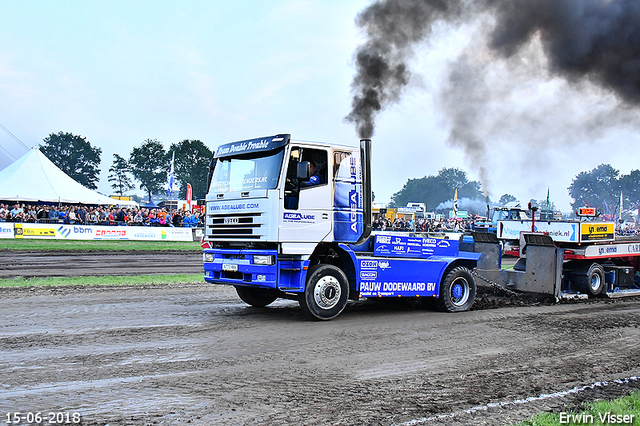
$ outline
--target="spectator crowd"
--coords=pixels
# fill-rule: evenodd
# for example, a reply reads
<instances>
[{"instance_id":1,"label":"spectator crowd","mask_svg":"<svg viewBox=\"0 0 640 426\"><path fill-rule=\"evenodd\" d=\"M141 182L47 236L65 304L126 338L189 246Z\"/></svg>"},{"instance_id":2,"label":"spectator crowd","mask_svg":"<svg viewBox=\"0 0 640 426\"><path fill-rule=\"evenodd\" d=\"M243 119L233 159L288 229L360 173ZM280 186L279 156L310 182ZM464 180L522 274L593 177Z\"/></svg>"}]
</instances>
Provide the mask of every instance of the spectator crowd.
<instances>
[{"instance_id":1,"label":"spectator crowd","mask_svg":"<svg viewBox=\"0 0 640 426\"><path fill-rule=\"evenodd\" d=\"M471 218L466 219L458 218L457 220L451 219L445 220L425 219L409 220L411 219L396 218L392 221L384 218L378 218L372 222L372 230L377 231L419 232L431 232L435 233L444 232L463 232L476 230L476 220ZM615 229L615 234L619 236L635 236L640 235L640 226L634 222L617 223Z\"/></svg>"},{"instance_id":2,"label":"spectator crowd","mask_svg":"<svg viewBox=\"0 0 640 426\"><path fill-rule=\"evenodd\" d=\"M475 225L475 221L471 219L464 219L458 218L457 220L453 219L446 220L424 219L405 219L398 217L392 221L385 218L379 218L372 223L372 229L375 231L388 231L411 232L451 232L449 231L462 232L468 230L473 230Z\"/></svg>"},{"instance_id":3,"label":"spectator crowd","mask_svg":"<svg viewBox=\"0 0 640 426\"><path fill-rule=\"evenodd\" d=\"M173 227L204 227L204 216L198 211L181 211L173 209L159 208L148 209L144 208L120 208L97 206L71 205L44 205L22 204L17 203L13 205L0 203L0 222L37 223L44 223L90 225L156 226Z\"/></svg>"},{"instance_id":4,"label":"spectator crowd","mask_svg":"<svg viewBox=\"0 0 640 426\"><path fill-rule=\"evenodd\" d=\"M615 231L616 235L623 236L633 236L640 235L640 229L637 228L637 224L635 223L624 223L620 224L620 222L616 227Z\"/></svg>"}]
</instances>

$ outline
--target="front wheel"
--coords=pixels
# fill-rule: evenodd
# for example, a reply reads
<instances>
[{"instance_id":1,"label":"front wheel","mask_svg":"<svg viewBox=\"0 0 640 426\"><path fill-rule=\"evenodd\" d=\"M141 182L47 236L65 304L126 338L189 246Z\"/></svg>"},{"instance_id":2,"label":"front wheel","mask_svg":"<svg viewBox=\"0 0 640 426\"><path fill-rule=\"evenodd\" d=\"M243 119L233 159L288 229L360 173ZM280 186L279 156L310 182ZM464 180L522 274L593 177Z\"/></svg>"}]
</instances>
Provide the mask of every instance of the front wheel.
<instances>
[{"instance_id":1,"label":"front wheel","mask_svg":"<svg viewBox=\"0 0 640 426\"><path fill-rule=\"evenodd\" d=\"M276 300L278 296L276 290L265 288L258 288L242 286L235 286L237 293L241 300L250 305L256 307L264 307L270 304Z\"/></svg>"},{"instance_id":2,"label":"front wheel","mask_svg":"<svg viewBox=\"0 0 640 426\"><path fill-rule=\"evenodd\" d=\"M346 306L349 293L349 285L348 280L343 271L334 265L324 264L312 266L308 271L307 279L304 293L300 295L299 303L305 315L313 319L326 320L334 318L340 314Z\"/></svg>"},{"instance_id":3,"label":"front wheel","mask_svg":"<svg viewBox=\"0 0 640 426\"><path fill-rule=\"evenodd\" d=\"M476 287L475 282L469 270L465 267L460 266L452 269L443 279L440 288L438 303L439 310L449 312L459 312L468 310L474 302L476 293Z\"/></svg>"}]
</instances>

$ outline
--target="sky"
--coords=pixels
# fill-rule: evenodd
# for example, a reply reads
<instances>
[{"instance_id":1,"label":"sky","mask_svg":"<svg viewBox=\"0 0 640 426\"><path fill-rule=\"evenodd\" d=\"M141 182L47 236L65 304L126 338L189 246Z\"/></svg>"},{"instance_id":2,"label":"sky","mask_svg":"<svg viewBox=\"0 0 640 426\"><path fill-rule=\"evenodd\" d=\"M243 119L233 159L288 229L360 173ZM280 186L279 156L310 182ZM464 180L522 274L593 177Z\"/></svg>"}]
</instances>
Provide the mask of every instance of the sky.
<instances>
[{"instance_id":1,"label":"sky","mask_svg":"<svg viewBox=\"0 0 640 426\"><path fill-rule=\"evenodd\" d=\"M354 53L366 38L354 22L358 13L372 3L362 0L182 1L68 1L0 0L0 123L30 149L50 134L62 131L84 136L92 145L102 149L99 191L108 195L114 193L106 179L115 154L126 157L147 138L160 140L166 147L185 139L199 139L212 150L222 143L281 133L291 133L293 138L350 145L359 144L355 125L343 119L350 112L353 94L350 86L355 74ZM624 174L640 167L637 152L640 136L637 111L621 106L614 95L587 82L571 83L545 71L545 59L534 39L516 61L488 60L479 42L486 32L486 19L461 25L437 24L428 42L416 45L409 63L413 75L398 100L377 115L373 138L373 188L376 203L386 203L408 180L436 174L443 168L456 167L467 171L470 180L480 180L480 163L487 173L485 188L494 202L508 192L524 203L531 199L546 199L547 191L558 209L567 212L571 209L567 188L577 174L607 162ZM450 69L462 55L471 61L484 55L483 84L502 88L491 93L490 106L484 114L472 116L487 148L481 157L468 152L451 140L450 91L446 90ZM26 153L26 149L0 128L0 169Z\"/></svg>"}]
</instances>

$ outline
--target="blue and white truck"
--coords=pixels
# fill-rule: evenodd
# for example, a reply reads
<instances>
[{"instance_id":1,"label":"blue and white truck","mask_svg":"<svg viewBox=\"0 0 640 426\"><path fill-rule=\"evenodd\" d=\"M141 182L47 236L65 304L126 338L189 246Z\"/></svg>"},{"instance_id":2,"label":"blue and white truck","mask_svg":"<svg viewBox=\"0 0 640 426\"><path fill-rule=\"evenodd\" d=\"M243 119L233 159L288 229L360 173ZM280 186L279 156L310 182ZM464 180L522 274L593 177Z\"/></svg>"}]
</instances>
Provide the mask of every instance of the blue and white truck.
<instances>
[{"instance_id":1,"label":"blue and white truck","mask_svg":"<svg viewBox=\"0 0 640 426\"><path fill-rule=\"evenodd\" d=\"M239 298L250 305L264 307L279 298L298 300L305 314L313 319L328 320L340 315L350 299L387 297L435 298L440 309L451 312L468 310L475 300L476 285L470 271L477 265L480 254L465 250L465 244L457 240L415 237L390 233L371 234L371 211L370 140L360 140L360 148L294 140L288 133L223 144L218 147L212 161L206 207L204 273L206 282L235 286Z\"/></svg>"}]
</instances>

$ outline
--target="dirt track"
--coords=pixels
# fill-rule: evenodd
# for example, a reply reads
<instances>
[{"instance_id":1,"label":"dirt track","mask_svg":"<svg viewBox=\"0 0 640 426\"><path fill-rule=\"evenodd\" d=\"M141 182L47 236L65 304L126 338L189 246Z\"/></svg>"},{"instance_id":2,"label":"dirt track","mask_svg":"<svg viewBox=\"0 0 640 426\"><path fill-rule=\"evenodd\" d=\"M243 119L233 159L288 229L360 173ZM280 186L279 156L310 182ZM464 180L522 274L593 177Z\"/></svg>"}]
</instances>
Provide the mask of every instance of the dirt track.
<instances>
[{"instance_id":1,"label":"dirt track","mask_svg":"<svg viewBox=\"0 0 640 426\"><path fill-rule=\"evenodd\" d=\"M457 314L437 313L396 301L386 303L366 301L351 303L340 317L330 322L305 321L296 302L280 301L263 310L242 305L232 288L204 284L136 287L0 289L0 308L4 316L0 328L0 414L5 422L7 412L79 412L84 424L135 425L153 424L296 425L509 424L546 409L564 410L580 401L625 394L640 387L637 380L524 403L514 401L605 381L640 376L640 300L636 299L476 310Z\"/></svg>"},{"instance_id":2,"label":"dirt track","mask_svg":"<svg viewBox=\"0 0 640 426\"><path fill-rule=\"evenodd\" d=\"M168 274L183 273L192 274L203 273L202 251L106 251L84 252L60 251L42 252L10 250L1 250L0 255L0 278L11 278L19 276L28 277L69 276L139 275L144 274Z\"/></svg>"}]
</instances>

